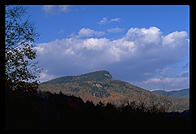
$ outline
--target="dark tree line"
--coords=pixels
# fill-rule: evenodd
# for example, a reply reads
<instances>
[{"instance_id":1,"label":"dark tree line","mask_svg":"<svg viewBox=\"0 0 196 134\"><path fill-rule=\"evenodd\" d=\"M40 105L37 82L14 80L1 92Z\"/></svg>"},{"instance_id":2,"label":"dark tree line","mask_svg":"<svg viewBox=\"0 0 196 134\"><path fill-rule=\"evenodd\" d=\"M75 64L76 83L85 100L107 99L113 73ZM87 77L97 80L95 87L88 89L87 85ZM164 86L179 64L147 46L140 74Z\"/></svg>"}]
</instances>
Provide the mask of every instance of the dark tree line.
<instances>
[{"instance_id":1,"label":"dark tree line","mask_svg":"<svg viewBox=\"0 0 196 134\"><path fill-rule=\"evenodd\" d=\"M49 129L135 129L139 129L143 128L150 129L185 129L190 127L190 120L187 111L182 113L167 113L163 112L163 109L159 109L158 107L154 106L150 109L145 109L142 105L138 106L133 102L123 106L117 107L109 103L105 105L101 102L96 105L89 101L85 102L80 98L72 96L63 95L62 93L58 94L52 94L48 92L37 92L35 87L28 88L28 90L20 89L12 90L7 94L6 115L6 128L16 128Z\"/></svg>"}]
</instances>

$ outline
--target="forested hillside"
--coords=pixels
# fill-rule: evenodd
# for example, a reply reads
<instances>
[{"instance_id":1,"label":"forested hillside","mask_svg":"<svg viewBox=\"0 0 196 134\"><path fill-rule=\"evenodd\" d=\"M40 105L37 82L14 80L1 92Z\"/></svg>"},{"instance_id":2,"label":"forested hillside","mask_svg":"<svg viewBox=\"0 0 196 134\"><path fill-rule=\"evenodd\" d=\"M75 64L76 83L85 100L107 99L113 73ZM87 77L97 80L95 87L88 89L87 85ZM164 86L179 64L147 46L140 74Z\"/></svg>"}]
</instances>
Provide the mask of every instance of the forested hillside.
<instances>
[{"instance_id":1,"label":"forested hillside","mask_svg":"<svg viewBox=\"0 0 196 134\"><path fill-rule=\"evenodd\" d=\"M180 98L175 98L163 95L158 94L144 89L123 81L112 78L111 74L107 71L103 70L99 71L98 71L80 75L78 76L67 76L54 79L40 84L39 86L39 90L42 91L48 91L52 93L57 93L61 92L66 95L73 95L79 97L81 97L83 101L87 101L87 100L91 101L96 104L100 102L107 103L109 102L118 106L124 104L128 102L134 102L139 105L139 104L143 103L146 107L151 107L152 105L156 105L161 107L165 107L166 108L168 112L175 111L181 111L188 110L189 108L189 101L188 99Z\"/></svg>"}]
</instances>

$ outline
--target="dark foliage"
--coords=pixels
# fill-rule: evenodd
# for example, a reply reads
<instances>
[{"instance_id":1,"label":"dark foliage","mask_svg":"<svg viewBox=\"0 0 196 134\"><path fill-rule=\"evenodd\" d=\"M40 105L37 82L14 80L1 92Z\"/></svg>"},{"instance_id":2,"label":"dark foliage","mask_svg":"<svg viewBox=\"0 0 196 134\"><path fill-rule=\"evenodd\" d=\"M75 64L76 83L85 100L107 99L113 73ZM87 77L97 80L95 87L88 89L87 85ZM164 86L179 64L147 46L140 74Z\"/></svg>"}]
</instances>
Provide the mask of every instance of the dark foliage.
<instances>
[{"instance_id":1,"label":"dark foliage","mask_svg":"<svg viewBox=\"0 0 196 134\"><path fill-rule=\"evenodd\" d=\"M101 102L96 105L89 101L85 102L80 98L72 96L68 96L64 95L60 92L60 94L52 94L48 92L37 92L35 87L28 86L28 88L24 88L30 83L22 83L22 87L19 87L15 90L9 90L9 82L6 87L8 92L6 94L6 129L13 129L20 128L24 129L28 128L37 129L142 129L186 129L190 128L189 110L182 113L172 112L174 113L165 113L163 109L153 106L146 110L142 103L139 107L133 102L129 103L126 105L119 107L117 107L109 103L105 105Z\"/></svg>"},{"instance_id":2,"label":"dark foliage","mask_svg":"<svg viewBox=\"0 0 196 134\"><path fill-rule=\"evenodd\" d=\"M5 76L7 80L14 82L27 81L31 81L38 82L38 74L40 73L40 69L37 64L37 61L35 60L36 56L36 52L33 48L35 40L38 39L39 35L40 34L36 33L34 25L31 23L30 18L31 17L27 16L27 12L25 8L21 6L6 6L5 21Z\"/></svg>"}]
</instances>

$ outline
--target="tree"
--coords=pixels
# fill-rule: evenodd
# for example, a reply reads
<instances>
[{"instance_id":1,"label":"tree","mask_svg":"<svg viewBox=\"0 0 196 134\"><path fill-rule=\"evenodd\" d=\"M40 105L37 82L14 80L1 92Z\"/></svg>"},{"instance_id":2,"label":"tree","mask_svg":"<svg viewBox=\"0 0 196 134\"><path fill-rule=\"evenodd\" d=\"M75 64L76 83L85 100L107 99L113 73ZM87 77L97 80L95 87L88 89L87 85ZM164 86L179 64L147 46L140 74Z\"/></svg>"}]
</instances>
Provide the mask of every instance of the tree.
<instances>
[{"instance_id":1,"label":"tree","mask_svg":"<svg viewBox=\"0 0 196 134\"><path fill-rule=\"evenodd\" d=\"M38 76L38 73L40 73L40 70L35 59L36 57L36 52L34 48L33 50L33 44L35 41L39 36L39 34L35 32L35 28L33 24L30 21L29 16L27 16L27 13L25 8L20 6L6 6L5 21L5 75L6 81L17 84L17 83L22 81L25 82L30 82L34 83L39 81L37 80Z\"/></svg>"}]
</instances>

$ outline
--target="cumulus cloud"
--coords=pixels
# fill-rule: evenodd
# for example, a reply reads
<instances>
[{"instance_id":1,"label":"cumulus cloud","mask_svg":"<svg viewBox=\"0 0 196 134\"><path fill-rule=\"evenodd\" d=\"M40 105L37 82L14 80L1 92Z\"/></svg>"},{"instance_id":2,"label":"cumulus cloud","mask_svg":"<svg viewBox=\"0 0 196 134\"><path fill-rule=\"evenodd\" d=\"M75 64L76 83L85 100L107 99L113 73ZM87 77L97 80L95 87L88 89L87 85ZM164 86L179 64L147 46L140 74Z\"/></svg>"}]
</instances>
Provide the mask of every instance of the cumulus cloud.
<instances>
[{"instance_id":1,"label":"cumulus cloud","mask_svg":"<svg viewBox=\"0 0 196 134\"><path fill-rule=\"evenodd\" d=\"M132 40L138 43L139 44L143 45L144 46L148 46L145 44L154 44L150 46L158 45L162 45L160 44L161 42L161 38L162 40L160 29L156 27L151 27L148 29L144 28L138 29L140 28L133 28L129 29L125 37L126 39L127 40L132 41Z\"/></svg>"},{"instance_id":2,"label":"cumulus cloud","mask_svg":"<svg viewBox=\"0 0 196 134\"><path fill-rule=\"evenodd\" d=\"M163 46L166 46L175 48L175 47L183 44L188 41L183 39L186 37L187 37L187 33L184 31L181 32L174 32L169 34L163 38Z\"/></svg>"},{"instance_id":3,"label":"cumulus cloud","mask_svg":"<svg viewBox=\"0 0 196 134\"><path fill-rule=\"evenodd\" d=\"M172 88L176 88L179 86L174 84L176 83L186 81L188 77L181 79L176 79L172 78L170 79L169 75L163 75L173 71L166 67L181 62L188 53L188 43L187 36L186 32L182 31L177 31L164 36L158 27L151 27L149 28L130 28L126 34L121 38L112 40L103 37L101 38L89 37L91 35L96 34L95 30L90 29L86 28L80 30L78 34L79 35L87 36L88 38L83 38L71 37L53 41L51 42L38 44L36 47L38 57L37 57L41 67L48 69L48 74L58 76L72 75L76 75L87 72L105 69L110 71L114 78L116 78L132 82L147 81L144 85L145 86L156 81L160 86L160 80L151 78L156 77L158 71L162 70L162 75L164 79L166 84L173 84Z\"/></svg>"},{"instance_id":4,"label":"cumulus cloud","mask_svg":"<svg viewBox=\"0 0 196 134\"><path fill-rule=\"evenodd\" d=\"M120 22L120 18L115 18L109 19L106 17L104 17L97 23L101 25L107 24L113 22Z\"/></svg>"},{"instance_id":5,"label":"cumulus cloud","mask_svg":"<svg viewBox=\"0 0 196 134\"><path fill-rule=\"evenodd\" d=\"M87 28L82 28L78 33L79 38L80 37L84 37L97 36L103 36L105 33L101 31L97 31Z\"/></svg>"}]
</instances>

